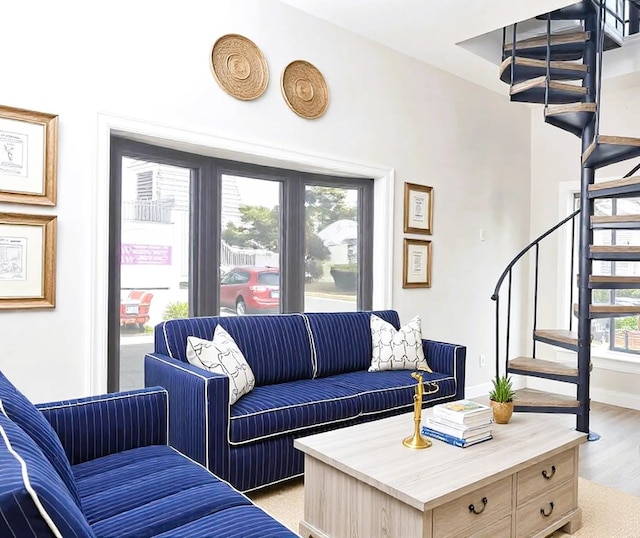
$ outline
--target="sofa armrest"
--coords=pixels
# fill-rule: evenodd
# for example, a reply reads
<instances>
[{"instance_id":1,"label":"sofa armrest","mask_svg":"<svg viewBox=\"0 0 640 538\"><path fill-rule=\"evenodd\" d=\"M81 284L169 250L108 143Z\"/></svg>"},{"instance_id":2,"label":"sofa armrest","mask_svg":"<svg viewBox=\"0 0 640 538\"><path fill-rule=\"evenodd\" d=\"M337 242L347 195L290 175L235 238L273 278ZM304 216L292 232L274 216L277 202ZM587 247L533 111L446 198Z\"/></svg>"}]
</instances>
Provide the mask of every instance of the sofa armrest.
<instances>
[{"instance_id":1,"label":"sofa armrest","mask_svg":"<svg viewBox=\"0 0 640 538\"><path fill-rule=\"evenodd\" d=\"M229 380L226 376L214 373L158 353L145 354L144 363L145 386L160 385L167 390L169 397L169 444L192 459L205 466L225 481L229 475L230 456L228 438L230 406L229 401Z\"/></svg>"},{"instance_id":2,"label":"sofa armrest","mask_svg":"<svg viewBox=\"0 0 640 538\"><path fill-rule=\"evenodd\" d=\"M464 399L465 381L466 347L459 345L423 339L423 347L426 359L429 365L434 371L450 375L455 379L456 385L456 393L453 400Z\"/></svg>"},{"instance_id":3,"label":"sofa armrest","mask_svg":"<svg viewBox=\"0 0 640 538\"><path fill-rule=\"evenodd\" d=\"M167 428L168 412L167 393L161 386L146 389L106 394L97 396L39 404L36 406L54 428L72 465L122 451L149 445L167 444Z\"/></svg>"}]
</instances>

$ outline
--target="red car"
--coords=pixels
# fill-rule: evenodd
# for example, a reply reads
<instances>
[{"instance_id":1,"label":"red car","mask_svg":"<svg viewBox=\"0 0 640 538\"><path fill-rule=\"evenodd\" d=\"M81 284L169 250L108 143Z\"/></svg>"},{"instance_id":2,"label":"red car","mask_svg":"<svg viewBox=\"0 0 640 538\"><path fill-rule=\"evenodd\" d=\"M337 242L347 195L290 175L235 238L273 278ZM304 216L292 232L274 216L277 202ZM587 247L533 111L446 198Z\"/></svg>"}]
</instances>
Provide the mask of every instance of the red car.
<instances>
[{"instance_id":1,"label":"red car","mask_svg":"<svg viewBox=\"0 0 640 538\"><path fill-rule=\"evenodd\" d=\"M153 297L153 293L143 290L131 290L125 300L121 301L120 310L120 326L137 325L140 330L144 330L144 325L148 322L150 318L149 314L150 304Z\"/></svg>"},{"instance_id":2,"label":"red car","mask_svg":"<svg viewBox=\"0 0 640 538\"><path fill-rule=\"evenodd\" d=\"M222 277L220 287L220 304L222 308L232 309L239 315L251 313L279 313L280 294L279 285L280 281L279 268L267 266L245 266L243 267L234 267Z\"/></svg>"}]
</instances>

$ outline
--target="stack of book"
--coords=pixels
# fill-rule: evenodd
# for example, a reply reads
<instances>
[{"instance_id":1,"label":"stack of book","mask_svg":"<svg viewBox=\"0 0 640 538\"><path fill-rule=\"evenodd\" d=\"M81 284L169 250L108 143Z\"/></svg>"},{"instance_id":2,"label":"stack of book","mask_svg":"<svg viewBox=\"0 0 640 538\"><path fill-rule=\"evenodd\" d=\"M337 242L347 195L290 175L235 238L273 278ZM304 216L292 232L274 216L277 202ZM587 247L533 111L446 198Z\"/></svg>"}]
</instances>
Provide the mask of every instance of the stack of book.
<instances>
[{"instance_id":1,"label":"stack of book","mask_svg":"<svg viewBox=\"0 0 640 538\"><path fill-rule=\"evenodd\" d=\"M492 438L492 412L491 407L468 400L460 400L436 405L432 409L432 415L425 417L421 428L422 434L448 443L463 448Z\"/></svg>"}]
</instances>

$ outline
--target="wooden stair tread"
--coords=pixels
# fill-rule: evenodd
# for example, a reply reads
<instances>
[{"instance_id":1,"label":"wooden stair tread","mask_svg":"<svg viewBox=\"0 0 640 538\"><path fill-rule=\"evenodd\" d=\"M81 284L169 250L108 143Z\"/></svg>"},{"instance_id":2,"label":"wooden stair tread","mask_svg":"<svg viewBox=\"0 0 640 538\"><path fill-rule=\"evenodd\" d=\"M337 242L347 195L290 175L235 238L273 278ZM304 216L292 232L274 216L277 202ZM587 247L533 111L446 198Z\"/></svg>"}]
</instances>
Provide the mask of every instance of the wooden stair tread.
<instances>
[{"instance_id":1,"label":"wooden stair tread","mask_svg":"<svg viewBox=\"0 0 640 538\"><path fill-rule=\"evenodd\" d=\"M589 317L592 319L598 318L619 317L626 317L640 315L640 306L636 305L614 304L591 304L589 307ZM578 304L573 304L573 312L576 317L580 313L578 312L579 308Z\"/></svg>"},{"instance_id":2,"label":"wooden stair tread","mask_svg":"<svg viewBox=\"0 0 640 538\"><path fill-rule=\"evenodd\" d=\"M591 223L605 223L628 222L640 222L640 215L595 215L591 217Z\"/></svg>"},{"instance_id":3,"label":"wooden stair tread","mask_svg":"<svg viewBox=\"0 0 640 538\"><path fill-rule=\"evenodd\" d=\"M533 372L569 376L578 376L578 370L575 366L571 366L565 363L561 363L542 359L527 357L517 357L510 360L508 364L509 368Z\"/></svg>"},{"instance_id":4,"label":"wooden stair tread","mask_svg":"<svg viewBox=\"0 0 640 538\"><path fill-rule=\"evenodd\" d=\"M632 177L595 183L588 186L589 197L594 198L600 196L627 194L636 192L640 193L640 176L632 176Z\"/></svg>"},{"instance_id":5,"label":"wooden stair tread","mask_svg":"<svg viewBox=\"0 0 640 538\"><path fill-rule=\"evenodd\" d=\"M578 337L577 332L573 331L554 329L538 329L534 331L534 336L537 337L573 345L578 346Z\"/></svg>"},{"instance_id":6,"label":"wooden stair tread","mask_svg":"<svg viewBox=\"0 0 640 538\"><path fill-rule=\"evenodd\" d=\"M582 156L582 164L589 167L598 168L640 156L640 138L613 136L598 136L589 146Z\"/></svg>"},{"instance_id":7,"label":"wooden stair tread","mask_svg":"<svg viewBox=\"0 0 640 538\"><path fill-rule=\"evenodd\" d=\"M546 60L516 56L514 62L515 66L513 80L515 83L542 75L546 76L547 72L547 64ZM554 60L550 62L549 72L553 80L574 80L584 78L588 72L588 66L585 64L566 61ZM499 73L499 78L504 82L511 83L512 57L510 56L500 64Z\"/></svg>"},{"instance_id":8,"label":"wooden stair tread","mask_svg":"<svg viewBox=\"0 0 640 538\"><path fill-rule=\"evenodd\" d=\"M558 33L551 36L550 42L551 46L554 46L570 44L579 44L587 42L591 33L587 32L568 32L566 33ZM547 47L547 36L543 35L516 41L516 50L521 49L544 47ZM506 43L504 46L504 51L513 50L512 43Z\"/></svg>"},{"instance_id":9,"label":"wooden stair tread","mask_svg":"<svg viewBox=\"0 0 640 538\"><path fill-rule=\"evenodd\" d=\"M597 108L596 103L589 103L580 102L557 105L552 105L545 108L545 122L569 132L579 137L581 136L584 129L592 120Z\"/></svg>"},{"instance_id":10,"label":"wooden stair tread","mask_svg":"<svg viewBox=\"0 0 640 538\"><path fill-rule=\"evenodd\" d=\"M595 313L610 314L620 314L635 315L640 314L640 306L626 305L596 305L592 304L590 307L591 312Z\"/></svg>"},{"instance_id":11,"label":"wooden stair tread","mask_svg":"<svg viewBox=\"0 0 640 538\"><path fill-rule=\"evenodd\" d=\"M598 245L594 246L590 246L590 253L609 253L613 254L622 253L631 253L636 254L640 253L640 246L622 245L611 245L601 246Z\"/></svg>"},{"instance_id":12,"label":"wooden stair tread","mask_svg":"<svg viewBox=\"0 0 640 538\"><path fill-rule=\"evenodd\" d=\"M567 104L549 106L545 111L545 115L548 116L560 115L568 113L586 112L595 113L597 108L596 103L571 103Z\"/></svg>"},{"instance_id":13,"label":"wooden stair tread","mask_svg":"<svg viewBox=\"0 0 640 538\"><path fill-rule=\"evenodd\" d=\"M626 276L594 275L589 275L589 282L591 286L600 286L604 288L608 285L640 285L640 277L634 276Z\"/></svg>"},{"instance_id":14,"label":"wooden stair tread","mask_svg":"<svg viewBox=\"0 0 640 538\"><path fill-rule=\"evenodd\" d=\"M589 247L589 257L594 260L617 261L640 261L640 246L622 245L611 245L603 246L597 245ZM612 227L610 224L605 227ZM624 228L626 226L620 226ZM637 228L637 223L635 227Z\"/></svg>"},{"instance_id":15,"label":"wooden stair tread","mask_svg":"<svg viewBox=\"0 0 640 538\"><path fill-rule=\"evenodd\" d=\"M546 76L543 75L517 84L514 84L511 89L511 93L512 95L534 88L545 88L546 82ZM586 95L587 91L587 88L582 86L551 80L549 84L550 89L557 90L565 92L574 93L581 96Z\"/></svg>"},{"instance_id":16,"label":"wooden stair tread","mask_svg":"<svg viewBox=\"0 0 640 538\"><path fill-rule=\"evenodd\" d=\"M515 406L528 407L579 407L579 401L574 398L569 396L531 389L526 388L517 390L514 399Z\"/></svg>"}]
</instances>

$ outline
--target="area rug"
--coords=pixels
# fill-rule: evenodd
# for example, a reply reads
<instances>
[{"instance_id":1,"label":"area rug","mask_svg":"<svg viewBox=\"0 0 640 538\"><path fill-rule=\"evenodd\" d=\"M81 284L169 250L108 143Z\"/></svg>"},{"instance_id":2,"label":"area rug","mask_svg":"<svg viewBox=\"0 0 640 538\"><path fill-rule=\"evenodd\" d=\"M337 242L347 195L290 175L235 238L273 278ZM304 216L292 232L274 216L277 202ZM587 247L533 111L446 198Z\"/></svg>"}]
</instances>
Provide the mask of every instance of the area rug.
<instances>
[{"instance_id":1,"label":"area rug","mask_svg":"<svg viewBox=\"0 0 640 538\"><path fill-rule=\"evenodd\" d=\"M571 535L559 531L552 534L551 538L565 538L572 535L578 538L640 538L640 498L626 493L579 478L579 504L583 512L583 527ZM279 485L268 487L248 495L254 502L297 534L299 523L303 516L304 489L302 479L294 479Z\"/></svg>"}]
</instances>

